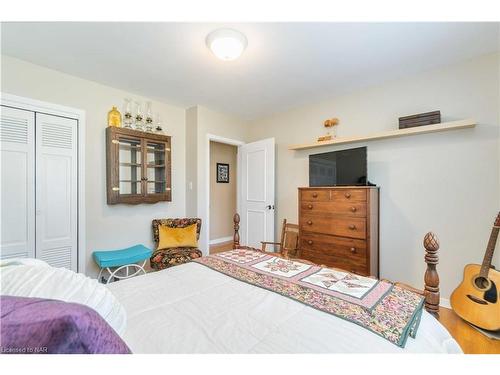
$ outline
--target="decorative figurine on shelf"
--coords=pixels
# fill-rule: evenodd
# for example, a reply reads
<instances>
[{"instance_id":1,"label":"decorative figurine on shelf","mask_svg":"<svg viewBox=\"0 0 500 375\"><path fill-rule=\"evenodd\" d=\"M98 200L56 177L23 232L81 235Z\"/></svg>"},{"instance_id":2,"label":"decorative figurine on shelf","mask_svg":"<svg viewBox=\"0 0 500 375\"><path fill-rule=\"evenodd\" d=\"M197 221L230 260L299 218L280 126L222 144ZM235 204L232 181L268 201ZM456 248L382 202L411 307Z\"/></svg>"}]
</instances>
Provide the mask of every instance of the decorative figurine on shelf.
<instances>
[{"instance_id":1,"label":"decorative figurine on shelf","mask_svg":"<svg viewBox=\"0 0 500 375\"><path fill-rule=\"evenodd\" d=\"M144 116L143 117L142 107L140 102L136 102L136 110L135 121L134 126L136 130L140 131L144 131L144 126L143 122Z\"/></svg>"},{"instance_id":2,"label":"decorative figurine on shelf","mask_svg":"<svg viewBox=\"0 0 500 375\"><path fill-rule=\"evenodd\" d=\"M124 117L123 121L124 123L124 127L127 128L131 129L132 127L133 122L132 107L131 101L129 98L125 98L124 113Z\"/></svg>"},{"instance_id":3,"label":"decorative figurine on shelf","mask_svg":"<svg viewBox=\"0 0 500 375\"><path fill-rule=\"evenodd\" d=\"M145 127L145 131L150 132L154 131L153 130L153 117L152 110L151 101L147 101L149 102L146 102L146 112Z\"/></svg>"},{"instance_id":4,"label":"decorative figurine on shelf","mask_svg":"<svg viewBox=\"0 0 500 375\"><path fill-rule=\"evenodd\" d=\"M159 134L163 134L163 129L160 116L157 112L156 117L155 132Z\"/></svg>"},{"instance_id":5,"label":"decorative figurine on shelf","mask_svg":"<svg viewBox=\"0 0 500 375\"><path fill-rule=\"evenodd\" d=\"M338 125L339 121L338 118L332 118L324 121L324 127L326 128L334 128L334 126ZM319 142L331 140L336 136L335 134L331 135L330 132L327 132L327 135L319 137L317 140ZM333 129L332 130L332 132L334 132Z\"/></svg>"},{"instance_id":6,"label":"decorative figurine on shelf","mask_svg":"<svg viewBox=\"0 0 500 375\"><path fill-rule=\"evenodd\" d=\"M116 127L120 127L121 125L121 115L120 113L114 105L111 110L108 113L108 126Z\"/></svg>"}]
</instances>

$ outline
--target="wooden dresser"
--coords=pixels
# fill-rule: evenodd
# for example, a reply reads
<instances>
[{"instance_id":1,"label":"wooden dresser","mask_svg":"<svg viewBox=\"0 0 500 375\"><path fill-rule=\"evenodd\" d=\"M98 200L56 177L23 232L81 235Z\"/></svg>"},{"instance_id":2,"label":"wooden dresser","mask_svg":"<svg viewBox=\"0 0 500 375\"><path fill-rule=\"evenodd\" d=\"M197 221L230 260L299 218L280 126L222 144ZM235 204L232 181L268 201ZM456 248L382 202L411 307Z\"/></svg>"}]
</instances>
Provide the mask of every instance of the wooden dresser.
<instances>
[{"instance_id":1,"label":"wooden dresser","mask_svg":"<svg viewBox=\"0 0 500 375\"><path fill-rule=\"evenodd\" d=\"M318 264L340 268L358 274L368 276L379 276L379 249L378 245L379 237L378 221L379 215L379 189L375 187L355 187L329 187L299 188L299 216L300 258L306 259Z\"/></svg>"}]
</instances>

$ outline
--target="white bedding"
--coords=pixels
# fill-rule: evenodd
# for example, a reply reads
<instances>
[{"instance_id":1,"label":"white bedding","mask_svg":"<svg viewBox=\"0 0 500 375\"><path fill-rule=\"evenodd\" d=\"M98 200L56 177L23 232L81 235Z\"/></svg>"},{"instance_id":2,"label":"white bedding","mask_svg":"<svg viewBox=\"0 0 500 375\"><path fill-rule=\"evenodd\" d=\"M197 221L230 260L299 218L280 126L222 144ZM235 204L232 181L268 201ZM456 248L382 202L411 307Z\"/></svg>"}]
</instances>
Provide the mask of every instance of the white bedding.
<instances>
[{"instance_id":1,"label":"white bedding","mask_svg":"<svg viewBox=\"0 0 500 375\"><path fill-rule=\"evenodd\" d=\"M52 267L47 263L37 259L27 258L0 260L0 294L4 295L53 299L82 304L86 305L99 313L118 334L122 335L125 330L126 318L125 311L114 295L103 285L85 275L63 268Z\"/></svg>"},{"instance_id":2,"label":"white bedding","mask_svg":"<svg viewBox=\"0 0 500 375\"><path fill-rule=\"evenodd\" d=\"M404 349L399 347L359 326L269 291L242 282L195 263L190 263L161 271L113 283L108 286L127 311L127 327L123 337L134 353L331 353L418 352L462 353L460 347L441 324L424 310L416 339L409 338Z\"/></svg>"}]
</instances>

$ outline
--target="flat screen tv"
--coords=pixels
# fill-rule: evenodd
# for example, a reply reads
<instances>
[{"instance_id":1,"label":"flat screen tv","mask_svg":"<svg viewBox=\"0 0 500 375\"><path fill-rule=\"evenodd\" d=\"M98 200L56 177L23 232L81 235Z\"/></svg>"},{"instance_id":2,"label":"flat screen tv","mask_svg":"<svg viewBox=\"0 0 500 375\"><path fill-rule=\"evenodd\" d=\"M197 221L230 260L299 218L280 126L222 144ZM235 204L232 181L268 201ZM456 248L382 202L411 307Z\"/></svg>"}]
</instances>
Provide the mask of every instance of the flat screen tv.
<instances>
[{"instance_id":1,"label":"flat screen tv","mask_svg":"<svg viewBox=\"0 0 500 375\"><path fill-rule=\"evenodd\" d=\"M310 187L327 186L366 185L367 185L367 147L356 148L319 154L309 155L309 183Z\"/></svg>"}]
</instances>

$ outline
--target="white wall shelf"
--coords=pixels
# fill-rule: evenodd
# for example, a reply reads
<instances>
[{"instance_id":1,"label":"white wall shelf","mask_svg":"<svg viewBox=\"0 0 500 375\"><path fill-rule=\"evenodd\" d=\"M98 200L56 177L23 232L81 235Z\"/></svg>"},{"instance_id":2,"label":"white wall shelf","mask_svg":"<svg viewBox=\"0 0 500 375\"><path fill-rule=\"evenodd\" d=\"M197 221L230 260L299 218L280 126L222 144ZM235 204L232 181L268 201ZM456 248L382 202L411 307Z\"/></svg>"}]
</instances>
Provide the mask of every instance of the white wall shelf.
<instances>
[{"instance_id":1,"label":"white wall shelf","mask_svg":"<svg viewBox=\"0 0 500 375\"><path fill-rule=\"evenodd\" d=\"M289 150L302 150L332 145L337 145L376 140L401 137L420 134L439 132L459 129L472 128L476 126L475 120L471 119L465 119L467 120L462 120L422 126L403 129L399 129L377 133L365 136L359 136L336 138L326 141L294 145L289 146Z\"/></svg>"}]
</instances>

